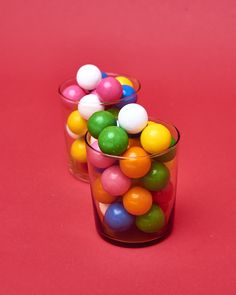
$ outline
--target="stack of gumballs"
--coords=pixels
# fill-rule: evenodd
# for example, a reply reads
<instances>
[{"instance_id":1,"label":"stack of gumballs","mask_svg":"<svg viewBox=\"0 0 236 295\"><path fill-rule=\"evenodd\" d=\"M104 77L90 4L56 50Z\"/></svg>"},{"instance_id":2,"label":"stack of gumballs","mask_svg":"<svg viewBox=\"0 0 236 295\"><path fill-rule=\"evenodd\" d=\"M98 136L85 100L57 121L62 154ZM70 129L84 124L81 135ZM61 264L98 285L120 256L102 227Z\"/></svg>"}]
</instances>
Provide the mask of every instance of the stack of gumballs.
<instances>
[{"instance_id":1,"label":"stack of gumballs","mask_svg":"<svg viewBox=\"0 0 236 295\"><path fill-rule=\"evenodd\" d=\"M146 235L155 235L164 231L169 219L174 205L175 189L175 175L173 167L175 165L176 141L170 129L163 123L150 121L147 112L144 107L136 103L132 103L124 106L120 109L117 116L106 110L101 110L92 114L88 120L87 151L92 194L94 203L103 231L106 235L111 236L119 240L125 235L132 239L140 241L147 238Z\"/></svg>"},{"instance_id":2,"label":"stack of gumballs","mask_svg":"<svg viewBox=\"0 0 236 295\"><path fill-rule=\"evenodd\" d=\"M121 108L127 104L136 102L137 98L137 93L139 86L135 85L132 80L126 77L113 74L108 74L99 70L99 68L94 65L88 64L79 68L76 77L76 82L71 83L62 89L61 93L66 103L68 112L65 127L69 147L71 172L80 174L81 171L87 174L87 159L85 141L84 137L87 130L87 121L95 112L99 111L106 110L116 116Z\"/></svg>"}]
</instances>

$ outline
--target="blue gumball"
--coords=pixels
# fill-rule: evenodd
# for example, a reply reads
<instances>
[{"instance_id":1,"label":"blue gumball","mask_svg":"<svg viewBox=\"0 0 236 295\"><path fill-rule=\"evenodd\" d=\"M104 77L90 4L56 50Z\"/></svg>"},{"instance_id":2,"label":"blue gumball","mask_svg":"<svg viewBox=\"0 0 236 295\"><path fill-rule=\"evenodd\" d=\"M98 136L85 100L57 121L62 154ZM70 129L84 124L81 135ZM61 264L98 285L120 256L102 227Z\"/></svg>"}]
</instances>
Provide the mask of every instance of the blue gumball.
<instances>
[{"instance_id":1,"label":"blue gumball","mask_svg":"<svg viewBox=\"0 0 236 295\"><path fill-rule=\"evenodd\" d=\"M121 203L120 203L117 202L110 205L105 214L104 219L105 222L111 230L120 232L123 231L127 230L131 227L134 222L134 216L133 216L127 212Z\"/></svg>"},{"instance_id":2,"label":"blue gumball","mask_svg":"<svg viewBox=\"0 0 236 295\"><path fill-rule=\"evenodd\" d=\"M131 103L135 103L137 100L137 95L133 87L132 87L128 85L122 85L122 89L123 93L121 100L123 100L118 104L117 105L118 108L121 108L127 104Z\"/></svg>"},{"instance_id":3,"label":"blue gumball","mask_svg":"<svg viewBox=\"0 0 236 295\"><path fill-rule=\"evenodd\" d=\"M106 78L107 77L108 77L107 73L103 72L102 73L102 79Z\"/></svg>"}]
</instances>

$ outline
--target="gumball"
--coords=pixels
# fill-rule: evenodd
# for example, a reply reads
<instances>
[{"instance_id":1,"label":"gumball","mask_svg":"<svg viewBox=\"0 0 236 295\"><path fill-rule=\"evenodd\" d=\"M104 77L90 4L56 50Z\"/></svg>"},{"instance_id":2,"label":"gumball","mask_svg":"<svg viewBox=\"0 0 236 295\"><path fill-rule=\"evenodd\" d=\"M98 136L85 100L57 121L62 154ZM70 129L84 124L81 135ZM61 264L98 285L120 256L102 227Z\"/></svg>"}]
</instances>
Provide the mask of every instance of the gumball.
<instances>
[{"instance_id":1,"label":"gumball","mask_svg":"<svg viewBox=\"0 0 236 295\"><path fill-rule=\"evenodd\" d=\"M66 87L63 91L62 93L64 97L65 97L70 100L74 101L78 101L80 99L86 94L84 90L82 89L77 85L71 85L67 87Z\"/></svg>"},{"instance_id":2,"label":"gumball","mask_svg":"<svg viewBox=\"0 0 236 295\"><path fill-rule=\"evenodd\" d=\"M123 76L117 76L115 79L119 81L121 85L127 85L133 87L133 84L131 80Z\"/></svg>"},{"instance_id":3,"label":"gumball","mask_svg":"<svg viewBox=\"0 0 236 295\"><path fill-rule=\"evenodd\" d=\"M110 126L105 128L104 128L99 135L98 139L98 143L101 150L104 153L112 155L120 155L127 149L128 143L128 136L127 134L122 128L114 126Z\"/></svg>"},{"instance_id":4,"label":"gumball","mask_svg":"<svg viewBox=\"0 0 236 295\"><path fill-rule=\"evenodd\" d=\"M137 187L132 187L123 197L123 203L124 207L127 211L133 215L142 215L144 214L151 208L152 204L152 196L150 192L142 187L136 186Z\"/></svg>"},{"instance_id":5,"label":"gumball","mask_svg":"<svg viewBox=\"0 0 236 295\"><path fill-rule=\"evenodd\" d=\"M152 123L154 124L150 124L142 131L140 139L141 143L141 144L145 150L149 153L153 154L154 153L160 153L164 151L169 148L171 141L171 134L170 132L164 125L156 123Z\"/></svg>"},{"instance_id":6,"label":"gumball","mask_svg":"<svg viewBox=\"0 0 236 295\"><path fill-rule=\"evenodd\" d=\"M102 77L102 74L100 70L96 66L91 64L87 64L79 68L78 73L77 71L76 79L79 86L86 90L92 90L96 88L97 84L101 81Z\"/></svg>"},{"instance_id":7,"label":"gumball","mask_svg":"<svg viewBox=\"0 0 236 295\"><path fill-rule=\"evenodd\" d=\"M71 146L70 152L71 156L73 159L78 161L82 163L86 163L87 161L86 150L86 146L85 142L83 138L79 138L73 142Z\"/></svg>"},{"instance_id":8,"label":"gumball","mask_svg":"<svg viewBox=\"0 0 236 295\"><path fill-rule=\"evenodd\" d=\"M171 147L176 144L174 143L176 142L174 138L172 136L170 146L169 148L170 150L164 153L159 156L155 157L155 160L159 162L168 162L174 159L176 155L176 147L172 147L174 148Z\"/></svg>"},{"instance_id":9,"label":"gumball","mask_svg":"<svg viewBox=\"0 0 236 295\"><path fill-rule=\"evenodd\" d=\"M131 103L124 106L120 111L118 117L119 125L129 133L134 134L138 133L143 130L147 124L148 120L148 116L146 110L140 105L135 103Z\"/></svg>"},{"instance_id":10,"label":"gumball","mask_svg":"<svg viewBox=\"0 0 236 295\"><path fill-rule=\"evenodd\" d=\"M93 196L96 201L101 202L105 204L109 204L114 202L115 201L117 197L113 196L112 196L104 190L103 186L101 182L101 177L98 177L92 184L92 188Z\"/></svg>"},{"instance_id":11,"label":"gumball","mask_svg":"<svg viewBox=\"0 0 236 295\"><path fill-rule=\"evenodd\" d=\"M153 162L151 166L151 168L148 174L145 175L141 180L143 186L149 190L153 191L157 191L161 190L166 187L168 183L170 178L170 174L168 169L164 164L157 162Z\"/></svg>"},{"instance_id":12,"label":"gumball","mask_svg":"<svg viewBox=\"0 0 236 295\"><path fill-rule=\"evenodd\" d=\"M106 110L111 113L115 118L117 120L118 119L119 109L117 108L111 108Z\"/></svg>"},{"instance_id":13,"label":"gumball","mask_svg":"<svg viewBox=\"0 0 236 295\"><path fill-rule=\"evenodd\" d=\"M66 130L66 132L70 138L75 139L77 139L79 136L71 131L68 126L67 124L65 128Z\"/></svg>"},{"instance_id":14,"label":"gumball","mask_svg":"<svg viewBox=\"0 0 236 295\"><path fill-rule=\"evenodd\" d=\"M106 211L104 218L104 221L107 226L114 231L124 231L128 230L133 224L134 222L134 216L130 215L124 208L122 204L117 202L110 205Z\"/></svg>"},{"instance_id":15,"label":"gumball","mask_svg":"<svg viewBox=\"0 0 236 295\"><path fill-rule=\"evenodd\" d=\"M128 148L136 146L141 146L141 144L139 138L130 138L129 136L129 139Z\"/></svg>"},{"instance_id":16,"label":"gumball","mask_svg":"<svg viewBox=\"0 0 236 295\"><path fill-rule=\"evenodd\" d=\"M101 178L101 182L103 187L106 192L113 196L119 196L125 194L129 189L131 185L131 181L128 177L123 174L119 167L115 165L108 168L102 173Z\"/></svg>"},{"instance_id":17,"label":"gumball","mask_svg":"<svg viewBox=\"0 0 236 295\"><path fill-rule=\"evenodd\" d=\"M98 205L98 207L102 215L104 216L106 212L110 205L111 204L106 204L99 202Z\"/></svg>"},{"instance_id":18,"label":"gumball","mask_svg":"<svg viewBox=\"0 0 236 295\"><path fill-rule=\"evenodd\" d=\"M74 110L69 116L67 120L67 125L70 131L79 136L83 136L86 133L87 129L87 124L83 117L80 114L78 110Z\"/></svg>"},{"instance_id":19,"label":"gumball","mask_svg":"<svg viewBox=\"0 0 236 295\"><path fill-rule=\"evenodd\" d=\"M112 126L116 126L116 120L114 116L109 112L105 111L100 111L96 112L89 118L87 126L90 133L94 138L98 138L98 137L100 133L105 127Z\"/></svg>"},{"instance_id":20,"label":"gumball","mask_svg":"<svg viewBox=\"0 0 236 295\"><path fill-rule=\"evenodd\" d=\"M96 88L96 92L99 96L101 101L104 102L109 102L119 100L122 96L122 87L120 83L113 77L106 77L100 81Z\"/></svg>"},{"instance_id":21,"label":"gumball","mask_svg":"<svg viewBox=\"0 0 236 295\"><path fill-rule=\"evenodd\" d=\"M108 77L107 73L103 72L102 73L102 79L106 78L107 77Z\"/></svg>"},{"instance_id":22,"label":"gumball","mask_svg":"<svg viewBox=\"0 0 236 295\"><path fill-rule=\"evenodd\" d=\"M95 94L89 94L85 96L79 101L78 108L78 110L83 118L87 120L89 119L92 114L98 111L104 110L104 106L101 103L98 96Z\"/></svg>"},{"instance_id":23,"label":"gumball","mask_svg":"<svg viewBox=\"0 0 236 295\"><path fill-rule=\"evenodd\" d=\"M90 163L94 166L98 168L106 168L114 164L116 160L115 158L109 157L102 154L101 151L98 145L98 141L96 141L91 144L91 147L93 148L88 148L87 151L87 157Z\"/></svg>"},{"instance_id":24,"label":"gumball","mask_svg":"<svg viewBox=\"0 0 236 295\"><path fill-rule=\"evenodd\" d=\"M126 159L121 159L119 162L121 171L127 176L131 178L138 178L142 177L147 174L150 169L151 165L151 160L149 156L144 150L143 148L136 146L132 146L134 147L130 147L122 156Z\"/></svg>"},{"instance_id":25,"label":"gumball","mask_svg":"<svg viewBox=\"0 0 236 295\"><path fill-rule=\"evenodd\" d=\"M138 229L146 233L153 233L157 232L163 228L165 224L165 217L164 213L160 207L155 204L153 204L150 210L145 214L141 216L136 217L136 225Z\"/></svg>"},{"instance_id":26,"label":"gumball","mask_svg":"<svg viewBox=\"0 0 236 295\"><path fill-rule=\"evenodd\" d=\"M170 181L167 186L163 189L157 192L154 192L153 195L153 201L158 204L163 203L168 203L174 196L174 190L173 185Z\"/></svg>"},{"instance_id":27,"label":"gumball","mask_svg":"<svg viewBox=\"0 0 236 295\"><path fill-rule=\"evenodd\" d=\"M133 87L126 85L122 85L122 90L123 92L122 97L120 103L117 104L117 107L120 108L121 108L126 105L130 103L135 103L137 100L137 95Z\"/></svg>"}]
</instances>

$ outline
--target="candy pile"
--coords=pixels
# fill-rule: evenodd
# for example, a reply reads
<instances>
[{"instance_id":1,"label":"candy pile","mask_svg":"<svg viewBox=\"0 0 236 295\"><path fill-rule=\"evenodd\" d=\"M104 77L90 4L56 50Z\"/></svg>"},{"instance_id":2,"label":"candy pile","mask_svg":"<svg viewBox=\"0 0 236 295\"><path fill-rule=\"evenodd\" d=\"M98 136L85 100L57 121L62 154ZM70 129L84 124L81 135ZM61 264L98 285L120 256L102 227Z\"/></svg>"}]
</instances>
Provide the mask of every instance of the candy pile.
<instances>
[{"instance_id":1,"label":"candy pile","mask_svg":"<svg viewBox=\"0 0 236 295\"><path fill-rule=\"evenodd\" d=\"M175 157L175 140L170 131L165 125L149 121L148 114L144 107L136 103L131 103L122 107L117 114L104 110L97 111L90 117L87 124L90 135L90 147L88 147L88 160L91 178L91 185L94 201L101 221L103 225L108 232L118 233L123 232L133 233L136 231L151 234L159 232L164 228L167 223L174 200L174 191L171 172L171 166Z\"/></svg>"},{"instance_id":2,"label":"candy pile","mask_svg":"<svg viewBox=\"0 0 236 295\"><path fill-rule=\"evenodd\" d=\"M116 125L116 121L114 118L118 113L120 108L130 103L136 102L137 98L136 90L132 80L122 76L109 75L99 70L99 68L94 65L87 64L79 68L76 77L77 84L70 85L64 88L62 92L63 96L67 99L67 103L69 106L70 112L67 118L66 127L66 132L68 136L73 142L70 143L70 155L74 164L85 164L87 161L86 149L84 137L87 130L87 120L97 111L107 110L105 120L108 120L102 124L111 126ZM94 117L93 121L97 119Z\"/></svg>"}]
</instances>

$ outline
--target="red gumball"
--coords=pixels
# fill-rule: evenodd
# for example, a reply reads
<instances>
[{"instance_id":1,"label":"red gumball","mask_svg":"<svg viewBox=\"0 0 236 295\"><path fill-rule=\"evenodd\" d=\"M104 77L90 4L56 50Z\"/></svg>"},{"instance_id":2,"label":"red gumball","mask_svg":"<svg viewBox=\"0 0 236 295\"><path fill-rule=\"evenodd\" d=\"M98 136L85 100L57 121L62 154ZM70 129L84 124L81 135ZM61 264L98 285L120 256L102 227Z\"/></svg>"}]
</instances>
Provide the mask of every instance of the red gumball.
<instances>
[{"instance_id":1,"label":"red gumball","mask_svg":"<svg viewBox=\"0 0 236 295\"><path fill-rule=\"evenodd\" d=\"M167 203L171 200L173 199L174 195L174 188L172 183L170 181L169 183L165 188L160 191L156 192L153 192L153 201L158 204L163 204Z\"/></svg>"}]
</instances>

